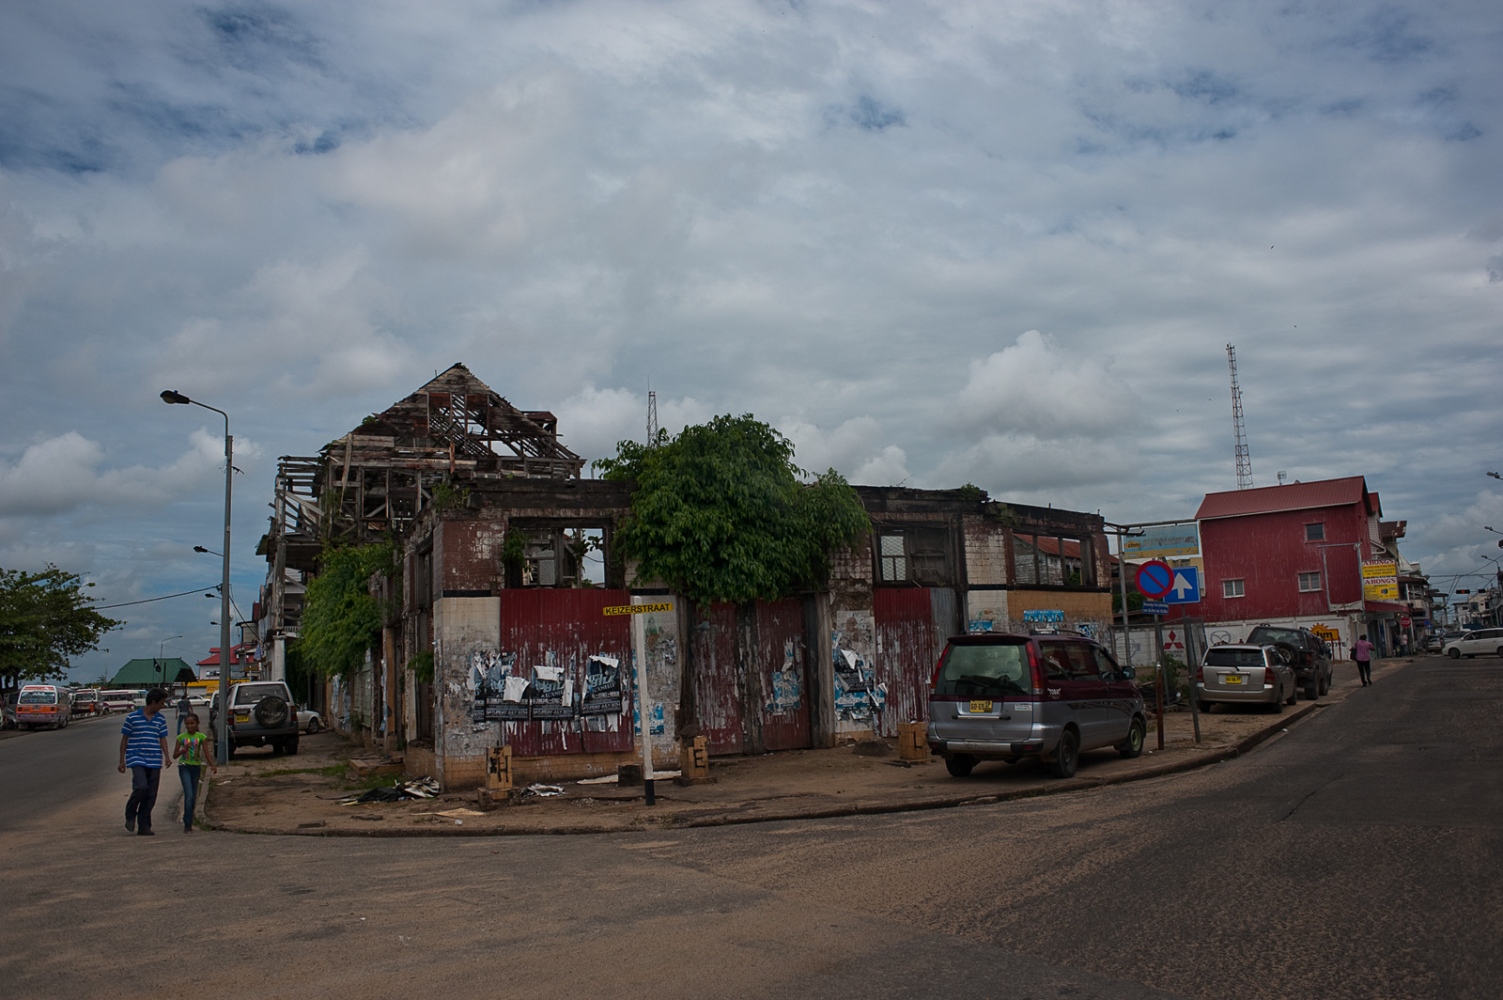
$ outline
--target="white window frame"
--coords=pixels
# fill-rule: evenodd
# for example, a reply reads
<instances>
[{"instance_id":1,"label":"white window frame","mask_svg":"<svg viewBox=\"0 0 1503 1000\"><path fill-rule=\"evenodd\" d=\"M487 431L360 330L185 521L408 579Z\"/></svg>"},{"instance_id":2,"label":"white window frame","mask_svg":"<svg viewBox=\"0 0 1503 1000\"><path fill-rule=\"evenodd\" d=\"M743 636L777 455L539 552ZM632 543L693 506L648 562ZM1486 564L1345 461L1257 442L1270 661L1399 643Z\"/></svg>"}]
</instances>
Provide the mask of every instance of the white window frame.
<instances>
[{"instance_id":1,"label":"white window frame","mask_svg":"<svg viewBox=\"0 0 1503 1000\"><path fill-rule=\"evenodd\" d=\"M1245 597L1245 578L1236 578L1234 579L1222 579L1223 599L1237 599Z\"/></svg>"},{"instance_id":2,"label":"white window frame","mask_svg":"<svg viewBox=\"0 0 1503 1000\"><path fill-rule=\"evenodd\" d=\"M1304 593L1321 592L1321 575L1319 571L1313 571L1311 572L1300 572L1298 575L1298 588L1299 592ZM1306 584L1313 581L1313 585Z\"/></svg>"}]
</instances>

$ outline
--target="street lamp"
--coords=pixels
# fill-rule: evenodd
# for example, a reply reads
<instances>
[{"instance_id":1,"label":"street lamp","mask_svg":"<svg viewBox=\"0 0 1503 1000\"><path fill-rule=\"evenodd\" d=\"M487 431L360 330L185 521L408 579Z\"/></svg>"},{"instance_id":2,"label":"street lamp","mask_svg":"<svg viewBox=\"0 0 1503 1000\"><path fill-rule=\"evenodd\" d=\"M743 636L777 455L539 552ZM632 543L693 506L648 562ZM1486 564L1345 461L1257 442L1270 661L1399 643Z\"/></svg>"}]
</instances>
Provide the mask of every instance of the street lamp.
<instances>
[{"instance_id":1,"label":"street lamp","mask_svg":"<svg viewBox=\"0 0 1503 1000\"><path fill-rule=\"evenodd\" d=\"M164 657L164 650L165 642L184 637L180 634L162 639L159 643L159 656L155 665L158 671L162 674L163 682L159 687L165 686L165 665L161 662Z\"/></svg>"},{"instance_id":2,"label":"street lamp","mask_svg":"<svg viewBox=\"0 0 1503 1000\"><path fill-rule=\"evenodd\" d=\"M228 764L230 750L228 721L229 708L230 588L230 563L233 456L233 441L229 428L228 414L223 411L194 400L174 390L165 390L160 393L161 400L169 404L195 405L219 414L224 419L225 481L224 523L223 527L221 603L220 625L221 629L220 668L218 683L219 700L218 739L218 763Z\"/></svg>"}]
</instances>

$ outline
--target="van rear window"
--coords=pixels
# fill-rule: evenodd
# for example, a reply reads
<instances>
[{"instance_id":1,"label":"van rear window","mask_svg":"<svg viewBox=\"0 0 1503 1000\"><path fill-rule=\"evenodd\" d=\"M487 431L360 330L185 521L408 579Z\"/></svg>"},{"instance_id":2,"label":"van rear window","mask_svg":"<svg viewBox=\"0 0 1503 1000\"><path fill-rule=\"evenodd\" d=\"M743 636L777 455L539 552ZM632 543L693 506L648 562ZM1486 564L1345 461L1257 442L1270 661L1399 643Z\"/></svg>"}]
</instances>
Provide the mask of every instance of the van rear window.
<instances>
[{"instance_id":1,"label":"van rear window","mask_svg":"<svg viewBox=\"0 0 1503 1000\"><path fill-rule=\"evenodd\" d=\"M57 696L54 692L42 691L21 691L19 698L19 704L57 704Z\"/></svg>"},{"instance_id":2,"label":"van rear window","mask_svg":"<svg viewBox=\"0 0 1503 1000\"><path fill-rule=\"evenodd\" d=\"M965 696L988 694L998 695L1031 693L1031 684L1025 644L958 644L949 646L943 657L934 694Z\"/></svg>"},{"instance_id":3,"label":"van rear window","mask_svg":"<svg viewBox=\"0 0 1503 1000\"><path fill-rule=\"evenodd\" d=\"M1249 649L1226 649L1213 647L1207 653L1205 664L1212 666L1229 667L1260 667L1265 666L1262 650Z\"/></svg>"}]
</instances>

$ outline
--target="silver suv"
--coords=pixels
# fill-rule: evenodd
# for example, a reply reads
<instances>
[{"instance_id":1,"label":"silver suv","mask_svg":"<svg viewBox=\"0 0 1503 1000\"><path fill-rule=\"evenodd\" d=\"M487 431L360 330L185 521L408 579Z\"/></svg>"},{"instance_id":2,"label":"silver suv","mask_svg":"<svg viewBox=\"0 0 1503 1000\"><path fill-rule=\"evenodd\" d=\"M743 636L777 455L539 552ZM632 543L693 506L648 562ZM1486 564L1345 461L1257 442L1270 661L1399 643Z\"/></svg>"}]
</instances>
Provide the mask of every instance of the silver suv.
<instances>
[{"instance_id":1,"label":"silver suv","mask_svg":"<svg viewBox=\"0 0 1503 1000\"><path fill-rule=\"evenodd\" d=\"M1208 714L1212 703L1245 704L1251 703L1264 705L1274 712L1281 712L1283 705L1296 705L1298 697L1297 679L1285 656L1272 645L1228 644L1209 647L1195 673L1195 695L1198 711Z\"/></svg>"},{"instance_id":2,"label":"silver suv","mask_svg":"<svg viewBox=\"0 0 1503 1000\"><path fill-rule=\"evenodd\" d=\"M1072 634L977 634L951 637L934 672L929 701L928 745L933 753L944 758L951 776L966 777L980 760L1001 760L1011 764L1028 758L1046 762L1057 777L1074 776L1080 752L1105 747L1115 748L1123 758L1135 758L1142 752L1146 726L1146 709L1129 668L1120 667L1105 647L1084 636Z\"/></svg>"},{"instance_id":3,"label":"silver suv","mask_svg":"<svg viewBox=\"0 0 1503 1000\"><path fill-rule=\"evenodd\" d=\"M235 683L230 690L230 709L229 753L232 757L237 748L248 746L271 746L274 753L297 754L299 735L298 717L287 685L279 680ZM216 692L210 706L210 725L216 737L219 712L219 696Z\"/></svg>"}]
</instances>

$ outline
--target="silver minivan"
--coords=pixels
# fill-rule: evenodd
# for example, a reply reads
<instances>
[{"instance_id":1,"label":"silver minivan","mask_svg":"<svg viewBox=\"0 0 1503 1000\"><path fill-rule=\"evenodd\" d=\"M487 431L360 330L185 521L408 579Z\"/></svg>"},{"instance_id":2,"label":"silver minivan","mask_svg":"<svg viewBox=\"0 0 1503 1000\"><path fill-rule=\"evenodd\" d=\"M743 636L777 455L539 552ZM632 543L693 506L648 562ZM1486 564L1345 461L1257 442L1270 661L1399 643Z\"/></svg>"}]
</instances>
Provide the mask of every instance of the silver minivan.
<instances>
[{"instance_id":1,"label":"silver minivan","mask_svg":"<svg viewBox=\"0 0 1503 1000\"><path fill-rule=\"evenodd\" d=\"M1058 777L1074 776L1081 752L1110 746L1128 759L1142 754L1147 713L1130 668L1120 667L1105 647L1082 635L1059 633L1026 635L986 633L951 637L931 679L927 740L931 752L943 758L951 775L964 778L982 760L1000 760L1011 764L1026 759L1044 760Z\"/></svg>"},{"instance_id":2,"label":"silver minivan","mask_svg":"<svg viewBox=\"0 0 1503 1000\"><path fill-rule=\"evenodd\" d=\"M1471 658L1477 655L1495 655L1503 656L1503 628L1490 628L1468 632L1447 643L1442 650L1444 654L1454 659L1464 656Z\"/></svg>"},{"instance_id":3,"label":"silver minivan","mask_svg":"<svg viewBox=\"0 0 1503 1000\"><path fill-rule=\"evenodd\" d=\"M1277 648L1270 645L1246 644L1226 644L1209 647L1196 671L1195 686L1196 707L1203 713L1209 712L1212 703L1241 704L1261 704L1276 712L1282 711L1282 706L1297 704L1298 686L1294 671Z\"/></svg>"}]
</instances>

